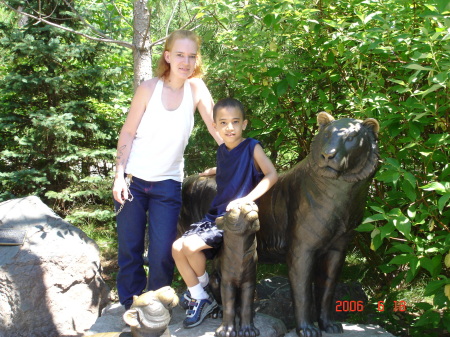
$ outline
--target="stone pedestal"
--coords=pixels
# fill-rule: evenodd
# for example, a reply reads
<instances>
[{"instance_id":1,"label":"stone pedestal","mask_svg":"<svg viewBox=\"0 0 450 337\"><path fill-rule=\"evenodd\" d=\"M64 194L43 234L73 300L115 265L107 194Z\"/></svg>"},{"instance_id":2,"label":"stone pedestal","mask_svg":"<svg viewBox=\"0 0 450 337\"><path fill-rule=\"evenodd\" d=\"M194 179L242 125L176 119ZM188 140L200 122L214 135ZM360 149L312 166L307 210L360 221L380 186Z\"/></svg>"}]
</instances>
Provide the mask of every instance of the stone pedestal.
<instances>
[{"instance_id":1,"label":"stone pedestal","mask_svg":"<svg viewBox=\"0 0 450 337\"><path fill-rule=\"evenodd\" d=\"M207 318L200 326L190 329L184 329L182 326L182 321L185 317L185 311L180 307L176 307L173 312L173 316L169 328L172 337L213 337L215 331L220 325L221 319L217 319ZM105 308L95 324L90 329L85 336L90 336L99 333L114 331L127 331L126 326L121 317L125 311L123 307L118 303L114 303ZM282 321L267 315L257 313L255 319L255 324L261 333L260 337L276 336L293 337L298 337L294 329L287 331ZM322 333L322 337L396 337L376 325L353 324L343 323L344 334L332 334Z\"/></svg>"},{"instance_id":2,"label":"stone pedestal","mask_svg":"<svg viewBox=\"0 0 450 337\"><path fill-rule=\"evenodd\" d=\"M206 318L199 326L185 330L182 323L185 317L185 310L178 306L173 309L172 319L169 325L169 330L172 337L212 337L222 321L221 318L214 319L212 318ZM123 306L117 303L110 305L103 310L102 315L86 334L85 336L89 336L98 333L121 331L127 331L126 325L123 321L122 316L125 311ZM260 337L280 337L285 335L287 331L286 327L282 321L264 314L257 314L254 320L255 325L260 331Z\"/></svg>"}]
</instances>

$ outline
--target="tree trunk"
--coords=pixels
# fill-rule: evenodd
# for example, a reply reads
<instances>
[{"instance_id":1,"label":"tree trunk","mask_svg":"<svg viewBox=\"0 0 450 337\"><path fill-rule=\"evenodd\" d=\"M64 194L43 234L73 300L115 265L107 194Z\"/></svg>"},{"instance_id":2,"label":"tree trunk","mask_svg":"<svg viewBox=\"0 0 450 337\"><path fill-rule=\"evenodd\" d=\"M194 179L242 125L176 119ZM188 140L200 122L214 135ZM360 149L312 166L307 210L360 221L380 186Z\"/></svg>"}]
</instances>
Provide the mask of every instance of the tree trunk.
<instances>
[{"instance_id":1,"label":"tree trunk","mask_svg":"<svg viewBox=\"0 0 450 337\"><path fill-rule=\"evenodd\" d=\"M133 47L134 69L134 87L137 88L142 81L152 78L152 55L150 45L151 41L150 32L150 12L148 6L149 0L137 0L134 2L133 13L134 20L133 25L134 30L133 39Z\"/></svg>"}]
</instances>

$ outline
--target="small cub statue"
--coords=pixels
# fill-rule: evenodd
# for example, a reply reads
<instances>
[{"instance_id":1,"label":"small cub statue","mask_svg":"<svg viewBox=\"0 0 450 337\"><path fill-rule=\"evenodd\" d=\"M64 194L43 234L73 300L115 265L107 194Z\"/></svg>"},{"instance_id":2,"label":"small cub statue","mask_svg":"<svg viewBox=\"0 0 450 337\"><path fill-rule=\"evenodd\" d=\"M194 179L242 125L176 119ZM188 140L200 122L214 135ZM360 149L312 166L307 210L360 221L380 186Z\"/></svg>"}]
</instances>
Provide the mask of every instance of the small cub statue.
<instances>
[{"instance_id":1,"label":"small cub statue","mask_svg":"<svg viewBox=\"0 0 450 337\"><path fill-rule=\"evenodd\" d=\"M168 327L171 317L171 311L178 303L179 299L173 288L166 286L154 291L150 291L138 296L134 296L131 308L124 313L123 318L125 322L131 327L131 333L127 332L112 332L95 334L89 337L171 337Z\"/></svg>"},{"instance_id":2,"label":"small cub statue","mask_svg":"<svg viewBox=\"0 0 450 337\"><path fill-rule=\"evenodd\" d=\"M219 337L232 336L246 336L250 337L259 336L259 330L254 326L253 319L254 312L253 305L255 291L256 277L257 254L256 249L256 233L260 228L258 216L258 209L257 205L253 203L249 203L234 208L223 217L217 219L217 226L224 231L223 236L224 240L221 252L218 258L220 281L221 299L223 311L223 318L221 326L217 329L215 335ZM238 314L240 319L240 324L238 330L234 323L238 305L237 300L240 300L240 313Z\"/></svg>"}]
</instances>

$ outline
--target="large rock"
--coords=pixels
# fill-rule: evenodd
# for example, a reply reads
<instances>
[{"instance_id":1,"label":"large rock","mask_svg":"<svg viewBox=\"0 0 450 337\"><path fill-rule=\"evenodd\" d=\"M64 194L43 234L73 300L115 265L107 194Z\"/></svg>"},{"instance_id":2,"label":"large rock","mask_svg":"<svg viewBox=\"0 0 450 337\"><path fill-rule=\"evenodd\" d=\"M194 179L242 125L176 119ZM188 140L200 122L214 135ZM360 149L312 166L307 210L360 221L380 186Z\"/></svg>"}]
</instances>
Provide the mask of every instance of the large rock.
<instances>
[{"instance_id":1,"label":"large rock","mask_svg":"<svg viewBox=\"0 0 450 337\"><path fill-rule=\"evenodd\" d=\"M102 278L98 245L83 232L61 219L37 197L28 197L0 203L0 229L10 228L17 233L22 232L26 234L23 245L10 246L0 245L0 337L45 337L81 336L91 327L108 301L109 290Z\"/></svg>"}]
</instances>

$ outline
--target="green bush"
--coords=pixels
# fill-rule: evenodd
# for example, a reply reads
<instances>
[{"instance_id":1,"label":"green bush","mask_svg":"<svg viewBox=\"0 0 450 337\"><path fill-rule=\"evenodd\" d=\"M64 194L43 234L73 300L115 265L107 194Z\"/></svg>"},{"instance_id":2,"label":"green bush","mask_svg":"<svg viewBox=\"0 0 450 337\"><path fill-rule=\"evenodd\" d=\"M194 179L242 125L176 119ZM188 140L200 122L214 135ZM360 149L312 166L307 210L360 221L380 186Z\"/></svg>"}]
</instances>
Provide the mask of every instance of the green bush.
<instances>
[{"instance_id":1,"label":"green bush","mask_svg":"<svg viewBox=\"0 0 450 337\"><path fill-rule=\"evenodd\" d=\"M118 132L124 118L128 101L122 90L130 90L130 84L118 66L105 63L105 54L123 55L118 49L110 45L89 42L76 35L30 20L22 27L15 23L15 16L10 16L0 27L0 46L5 52L1 57L3 66L0 75L0 138L1 142L0 177L0 201L28 195L38 195L58 213L63 216L71 214L69 218L77 223L84 217L98 222L112 221L112 195L106 192L112 184L111 172ZM67 7L49 3L41 7L43 11L50 10L53 16L76 30L81 24L67 15Z\"/></svg>"}]
</instances>

